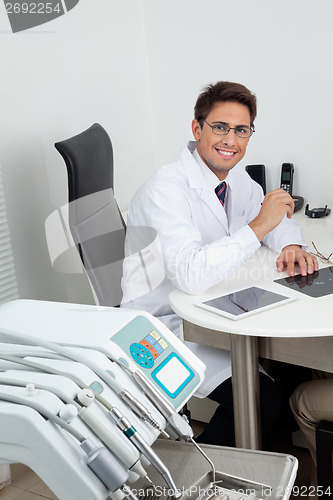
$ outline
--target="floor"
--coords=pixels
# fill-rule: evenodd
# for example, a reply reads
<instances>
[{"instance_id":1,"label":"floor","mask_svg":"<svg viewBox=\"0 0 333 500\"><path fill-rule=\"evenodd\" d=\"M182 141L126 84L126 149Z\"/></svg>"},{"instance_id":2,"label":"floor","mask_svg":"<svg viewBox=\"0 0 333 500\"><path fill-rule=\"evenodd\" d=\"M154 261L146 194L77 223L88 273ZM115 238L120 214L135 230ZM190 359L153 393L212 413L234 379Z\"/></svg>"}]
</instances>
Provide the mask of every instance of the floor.
<instances>
[{"instance_id":1,"label":"floor","mask_svg":"<svg viewBox=\"0 0 333 500\"><path fill-rule=\"evenodd\" d=\"M299 462L299 466L294 489L295 497L307 497L306 493L309 489L311 482L312 465L313 463L309 450L305 448L292 445L292 434L280 432L276 434L275 439L272 445L272 451L290 454L296 457ZM295 493L299 492L299 494Z\"/></svg>"},{"instance_id":2,"label":"floor","mask_svg":"<svg viewBox=\"0 0 333 500\"><path fill-rule=\"evenodd\" d=\"M31 469L22 464L15 464L10 467L11 469L12 483L0 491L0 500L44 500L46 499L57 500L57 497L53 493L40 479Z\"/></svg>"},{"instance_id":3,"label":"floor","mask_svg":"<svg viewBox=\"0 0 333 500\"><path fill-rule=\"evenodd\" d=\"M44 500L46 499L57 500L57 498L52 492L40 479L34 472L24 465L20 464L11 465L12 483L0 491L0 500ZM310 484L311 470L311 459L308 450L292 445L290 434L284 433L280 433L275 436L273 444L272 443L273 451L290 454L294 455L299 461L299 468L292 497L294 499L302 497L302 500L307 500L306 493ZM205 424L193 421L192 423L195 434L199 434Z\"/></svg>"}]
</instances>

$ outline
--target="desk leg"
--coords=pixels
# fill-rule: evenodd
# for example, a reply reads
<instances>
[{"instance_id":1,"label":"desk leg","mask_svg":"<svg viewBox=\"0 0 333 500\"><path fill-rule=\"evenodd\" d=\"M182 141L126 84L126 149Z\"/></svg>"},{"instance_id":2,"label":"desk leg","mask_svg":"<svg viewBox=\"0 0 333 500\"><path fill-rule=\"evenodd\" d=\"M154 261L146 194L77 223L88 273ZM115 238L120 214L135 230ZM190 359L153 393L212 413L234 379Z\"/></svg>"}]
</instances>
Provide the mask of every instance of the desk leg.
<instances>
[{"instance_id":1,"label":"desk leg","mask_svg":"<svg viewBox=\"0 0 333 500\"><path fill-rule=\"evenodd\" d=\"M236 438L236 446L240 448L255 449L261 449L260 403L259 374L258 345L258 341L257 337L231 334L231 347L232 369L234 409L235 434Z\"/></svg>"}]
</instances>

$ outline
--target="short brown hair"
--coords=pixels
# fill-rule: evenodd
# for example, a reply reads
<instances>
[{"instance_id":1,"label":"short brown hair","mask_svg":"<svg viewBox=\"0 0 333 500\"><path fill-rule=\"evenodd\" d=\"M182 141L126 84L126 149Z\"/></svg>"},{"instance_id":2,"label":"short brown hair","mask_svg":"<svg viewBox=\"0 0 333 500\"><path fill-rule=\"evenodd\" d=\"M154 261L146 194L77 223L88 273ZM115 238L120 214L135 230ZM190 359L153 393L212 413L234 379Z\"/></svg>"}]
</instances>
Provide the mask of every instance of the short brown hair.
<instances>
[{"instance_id":1,"label":"short brown hair","mask_svg":"<svg viewBox=\"0 0 333 500\"><path fill-rule=\"evenodd\" d=\"M246 105L248 108L250 113L251 127L253 125L257 112L256 96L243 85L238 83L224 81L220 81L215 84L208 84L199 96L194 107L195 113L195 119L202 125L215 103L228 101L237 102Z\"/></svg>"}]
</instances>

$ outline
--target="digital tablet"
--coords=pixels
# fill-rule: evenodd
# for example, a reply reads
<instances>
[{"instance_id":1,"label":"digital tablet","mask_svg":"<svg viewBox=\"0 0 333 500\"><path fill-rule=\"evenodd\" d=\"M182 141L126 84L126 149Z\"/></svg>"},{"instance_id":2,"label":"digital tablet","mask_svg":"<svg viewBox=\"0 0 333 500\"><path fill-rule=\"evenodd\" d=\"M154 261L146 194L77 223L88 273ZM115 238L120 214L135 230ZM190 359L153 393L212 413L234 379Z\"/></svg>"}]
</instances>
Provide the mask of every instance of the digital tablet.
<instances>
[{"instance_id":1,"label":"digital tablet","mask_svg":"<svg viewBox=\"0 0 333 500\"><path fill-rule=\"evenodd\" d=\"M197 306L233 320L237 320L268 309L296 300L297 297L292 297L274 292L254 286L244 289L238 290L223 296L215 297L206 301L200 301L193 303Z\"/></svg>"},{"instance_id":2,"label":"digital tablet","mask_svg":"<svg viewBox=\"0 0 333 500\"><path fill-rule=\"evenodd\" d=\"M313 274L308 274L305 276L298 274L292 277L282 278L283 279L274 280L275 282L293 289L297 291L312 297L317 298L321 297L326 295L333 294L333 265L313 272Z\"/></svg>"}]
</instances>

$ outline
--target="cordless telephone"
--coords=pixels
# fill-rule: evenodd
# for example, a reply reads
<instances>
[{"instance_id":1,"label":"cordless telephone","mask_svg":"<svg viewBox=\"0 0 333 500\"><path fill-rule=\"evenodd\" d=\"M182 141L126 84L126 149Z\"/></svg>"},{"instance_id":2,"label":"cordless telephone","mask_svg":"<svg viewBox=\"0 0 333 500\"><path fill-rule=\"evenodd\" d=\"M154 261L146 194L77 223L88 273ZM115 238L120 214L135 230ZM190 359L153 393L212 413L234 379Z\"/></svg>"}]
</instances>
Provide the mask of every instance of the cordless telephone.
<instances>
[{"instance_id":1,"label":"cordless telephone","mask_svg":"<svg viewBox=\"0 0 333 500\"><path fill-rule=\"evenodd\" d=\"M292 197L293 177L294 171L294 167L292 163L284 163L282 164L281 173L281 180L280 187L290 194Z\"/></svg>"}]
</instances>

